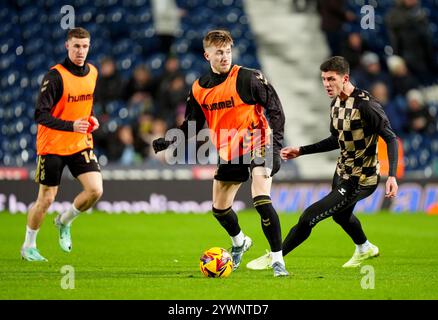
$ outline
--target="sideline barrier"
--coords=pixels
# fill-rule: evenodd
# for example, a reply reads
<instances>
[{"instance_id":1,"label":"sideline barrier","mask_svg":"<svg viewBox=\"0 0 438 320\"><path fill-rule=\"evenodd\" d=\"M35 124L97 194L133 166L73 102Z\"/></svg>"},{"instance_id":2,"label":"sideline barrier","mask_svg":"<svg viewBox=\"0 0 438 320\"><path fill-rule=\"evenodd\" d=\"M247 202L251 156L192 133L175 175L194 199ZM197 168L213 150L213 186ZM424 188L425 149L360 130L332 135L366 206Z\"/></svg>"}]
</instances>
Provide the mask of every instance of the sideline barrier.
<instances>
[{"instance_id":1,"label":"sideline barrier","mask_svg":"<svg viewBox=\"0 0 438 320\"><path fill-rule=\"evenodd\" d=\"M110 180L104 182L104 194L100 201L96 204L95 209L115 214L124 212L132 214L145 213L162 213L170 211L177 213L205 213L211 211L212 180ZM384 181L380 184L377 190L369 197L358 203L356 207L356 212L373 213L382 210L389 210L395 213L404 212L435 212L438 205L438 180L407 180L399 183L398 197L391 201L384 198L385 188ZM274 182L271 195L275 208L280 212L299 212L328 193L331 187L331 180L318 180L306 181L295 180L291 181ZM0 211L8 211L13 214L26 212L29 207L36 198L39 186L31 180L0 180ZM70 179L63 179L55 202L49 211L61 211L68 207L71 200L81 190L78 182ZM239 210L253 207L249 183L244 183L237 194L234 209Z\"/></svg>"}]
</instances>

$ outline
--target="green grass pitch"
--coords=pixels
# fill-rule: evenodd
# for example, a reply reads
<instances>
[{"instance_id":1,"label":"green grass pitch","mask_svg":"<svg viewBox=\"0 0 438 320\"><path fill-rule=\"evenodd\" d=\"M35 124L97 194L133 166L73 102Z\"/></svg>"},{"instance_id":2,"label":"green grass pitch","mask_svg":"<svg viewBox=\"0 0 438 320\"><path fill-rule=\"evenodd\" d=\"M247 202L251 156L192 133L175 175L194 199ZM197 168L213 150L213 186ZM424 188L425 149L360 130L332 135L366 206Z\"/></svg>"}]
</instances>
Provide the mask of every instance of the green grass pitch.
<instances>
[{"instance_id":1,"label":"green grass pitch","mask_svg":"<svg viewBox=\"0 0 438 320\"><path fill-rule=\"evenodd\" d=\"M369 239L381 248L381 256L364 263L374 269L374 288L361 288L361 282L371 284L370 280L364 281L363 277L370 277L369 268L344 269L340 266L350 258L354 250L354 245L348 237L332 219L325 220L316 226L308 240L286 257L287 268L294 276L278 279L273 277L271 270L261 271L250 271L245 268L246 262L262 254L268 246L261 229L259 216L253 211L239 212L239 220L244 232L253 238L254 245L244 257L243 265L226 279L210 279L203 277L198 268L199 258L203 250L215 246L230 247L230 240L215 219L209 214L114 215L96 213L80 216L74 223L72 230L74 247L70 255L61 251L57 242L57 233L52 223L53 216L47 216L38 236L38 246L41 253L50 261L45 263L30 263L21 260L19 252L24 236L26 216L0 213L0 299L163 299L178 300L243 299L247 300L296 299L438 299L438 216L427 216L423 214L388 214L358 215ZM60 269L67 264L74 268L74 289L62 289L61 284L64 275ZM298 218L298 214L280 214L284 237Z\"/></svg>"}]
</instances>

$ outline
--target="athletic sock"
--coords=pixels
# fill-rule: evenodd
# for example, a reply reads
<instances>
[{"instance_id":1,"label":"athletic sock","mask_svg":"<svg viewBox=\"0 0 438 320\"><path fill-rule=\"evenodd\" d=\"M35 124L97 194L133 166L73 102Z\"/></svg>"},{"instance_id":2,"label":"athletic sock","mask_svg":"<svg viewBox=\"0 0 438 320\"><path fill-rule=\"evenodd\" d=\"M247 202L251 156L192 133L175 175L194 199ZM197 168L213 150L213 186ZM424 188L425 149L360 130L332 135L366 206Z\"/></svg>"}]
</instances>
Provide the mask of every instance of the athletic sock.
<instances>
[{"instance_id":1,"label":"athletic sock","mask_svg":"<svg viewBox=\"0 0 438 320\"><path fill-rule=\"evenodd\" d=\"M241 230L238 235L234 236L231 237L233 247L241 247L244 243L244 238L245 236L243 232Z\"/></svg>"},{"instance_id":2,"label":"athletic sock","mask_svg":"<svg viewBox=\"0 0 438 320\"><path fill-rule=\"evenodd\" d=\"M285 265L285 263L283 257L282 251L281 250L276 252L271 252L272 260L272 264L276 263L274 262L279 262L283 265Z\"/></svg>"},{"instance_id":3,"label":"athletic sock","mask_svg":"<svg viewBox=\"0 0 438 320\"><path fill-rule=\"evenodd\" d=\"M26 225L25 241L24 242L23 247L26 248L36 248L36 240L39 229L35 230L34 230L30 228Z\"/></svg>"},{"instance_id":4,"label":"athletic sock","mask_svg":"<svg viewBox=\"0 0 438 320\"><path fill-rule=\"evenodd\" d=\"M274 208L270 197L266 195L256 196L258 197L253 198L253 203L261 218L261 223L263 231L269 243L272 252L277 252L282 250L282 246L281 231L280 222L277 214Z\"/></svg>"},{"instance_id":5,"label":"athletic sock","mask_svg":"<svg viewBox=\"0 0 438 320\"><path fill-rule=\"evenodd\" d=\"M359 253L363 253L370 249L371 245L371 244L367 239L363 244L357 245L356 244L356 249Z\"/></svg>"},{"instance_id":6,"label":"athletic sock","mask_svg":"<svg viewBox=\"0 0 438 320\"><path fill-rule=\"evenodd\" d=\"M61 214L60 218L60 222L64 225L70 226L73 221L81 212L72 204L70 208L65 212Z\"/></svg>"},{"instance_id":7,"label":"athletic sock","mask_svg":"<svg viewBox=\"0 0 438 320\"><path fill-rule=\"evenodd\" d=\"M233 207L230 207L226 209L217 209L213 207L212 209L214 216L231 237L237 237L241 231L240 227L238 223L238 219L237 215L232 208ZM244 239L239 236L237 240L237 242L240 238L243 245L243 240ZM233 244L234 246L234 241Z\"/></svg>"}]
</instances>

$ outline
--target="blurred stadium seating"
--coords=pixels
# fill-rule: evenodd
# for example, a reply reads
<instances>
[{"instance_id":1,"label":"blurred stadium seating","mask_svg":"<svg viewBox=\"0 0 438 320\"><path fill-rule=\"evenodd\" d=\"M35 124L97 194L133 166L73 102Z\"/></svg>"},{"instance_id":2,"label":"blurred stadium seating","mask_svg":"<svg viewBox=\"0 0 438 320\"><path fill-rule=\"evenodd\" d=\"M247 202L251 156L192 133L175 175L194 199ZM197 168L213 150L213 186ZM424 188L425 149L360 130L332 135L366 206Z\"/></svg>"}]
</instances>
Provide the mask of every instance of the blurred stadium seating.
<instances>
[{"instance_id":1,"label":"blurred stadium seating","mask_svg":"<svg viewBox=\"0 0 438 320\"><path fill-rule=\"evenodd\" d=\"M0 3L0 20L2 24L0 31L0 89L2 93L0 97L0 166L22 166L36 163L35 142L36 126L33 120L33 114L39 86L44 75L50 67L64 59L66 53L64 46L66 31L60 28L61 13L60 9L65 3L75 7L76 25L84 27L90 31L92 38L92 46L88 57L89 61L97 65L103 56L114 56L119 71L126 80L138 64L146 64L154 76L159 75L163 69L166 53L160 51L160 41L154 30L154 20L150 0L80 0L70 1L38 0L11 0ZM179 59L188 84L201 75L208 67L202 56L202 37L210 28L228 28L235 40L234 63L260 69L253 32L251 30L248 17L244 11L243 0L176 0L178 7L187 13L181 17L181 30L172 47ZM402 137L404 142L406 171L431 171L438 166L438 137L413 134ZM387 54L389 41L383 17L394 4L393 0L379 0L376 9L376 30L360 30L361 35L367 42L371 49L383 57ZM124 101L116 101L107 106L110 116L115 120L111 123L116 127L128 119L138 117L136 110L128 110ZM422 4L428 14L435 44L438 48L438 0L423 0ZM347 0L348 8L359 16L363 0ZM345 32L356 30L357 26L352 23L345 23ZM430 107L437 116L438 103Z\"/></svg>"},{"instance_id":2,"label":"blurred stadium seating","mask_svg":"<svg viewBox=\"0 0 438 320\"><path fill-rule=\"evenodd\" d=\"M64 1L42 0L20 0L18 1L2 1L0 5L0 20L2 24L0 31L0 89L2 93L0 99L0 166L21 166L35 163L35 141L36 127L33 120L33 114L39 87L42 78L49 68L65 58L66 52L64 44L67 31L60 27L62 5L69 4L75 8L75 25L84 27L91 33L92 45L88 60L97 66L103 56L114 56L121 74L126 80L138 64L146 64L155 76L161 73L167 54L159 51L160 45L153 26L153 17L150 0L88 0ZM243 7L242 0L177 0L178 6L186 12L181 22L182 30L174 45L188 82L192 81L209 67L203 60L202 39L205 32L212 28L225 28L230 29L235 40L236 50L235 62L249 67L260 68L251 31ZM111 115L116 120L115 124L121 123L128 116L133 117L137 115L128 113L123 101L116 101L109 106Z\"/></svg>"},{"instance_id":3,"label":"blurred stadium seating","mask_svg":"<svg viewBox=\"0 0 438 320\"><path fill-rule=\"evenodd\" d=\"M395 5L395 1L391 0L370 1L366 3L362 0L347 0L347 8L358 16L361 16L361 9L364 4L372 5L375 9L375 29L363 29L359 27L357 22L348 22L344 24L344 33L356 32L360 32L361 38L367 43L369 50L378 54L383 62L387 56L392 54L388 33L385 23L385 17L391 8ZM429 176L438 174L438 131L434 135L429 135L414 133L399 134L403 142L404 152L404 159L405 168L407 173L413 175L431 177ZM438 52L438 0L422 0L421 5L424 9L429 20L430 26L430 30L436 51ZM432 102L429 106L432 115L436 118L438 117L438 102ZM406 101L398 101L398 104L406 106ZM435 60L438 62L438 53Z\"/></svg>"}]
</instances>

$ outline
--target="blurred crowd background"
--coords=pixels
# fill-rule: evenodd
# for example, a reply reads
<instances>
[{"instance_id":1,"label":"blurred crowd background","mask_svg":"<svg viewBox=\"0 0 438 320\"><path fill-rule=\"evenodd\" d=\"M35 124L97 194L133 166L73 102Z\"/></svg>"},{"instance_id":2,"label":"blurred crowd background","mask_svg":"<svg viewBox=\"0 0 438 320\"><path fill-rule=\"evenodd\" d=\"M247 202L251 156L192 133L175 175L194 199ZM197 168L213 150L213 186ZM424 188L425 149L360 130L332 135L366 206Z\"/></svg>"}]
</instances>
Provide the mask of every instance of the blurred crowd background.
<instances>
[{"instance_id":1,"label":"blurred crowd background","mask_svg":"<svg viewBox=\"0 0 438 320\"><path fill-rule=\"evenodd\" d=\"M202 38L208 30L215 28L227 28L235 40L234 63L248 67L264 70L258 57L257 44L246 9L244 0L79 0L67 2L48 0L3 1L0 5L0 79L1 83L0 112L0 166L19 167L36 164L35 144L36 126L33 119L35 104L42 78L51 66L63 61L66 55L64 44L67 31L60 28L61 6L69 4L75 9L75 24L90 31L92 38L88 61L99 68L99 76L95 93L94 111L102 127L94 133L95 151L102 166L114 164L122 166L158 166L165 160L155 155L151 147L152 140L165 134L167 129L181 124L184 119L186 98L192 82L209 68L203 57ZM438 0L367 1L355 0L290 0L290 11L312 13L320 16L320 28L325 37L329 55L344 55L351 64L352 83L368 91L380 101L390 119L393 128L400 138L404 172L419 172L425 176L438 175L438 127ZM375 29L368 30L361 27L363 5L372 5L375 11ZM293 143L293 137L287 137L286 141Z\"/></svg>"}]
</instances>

